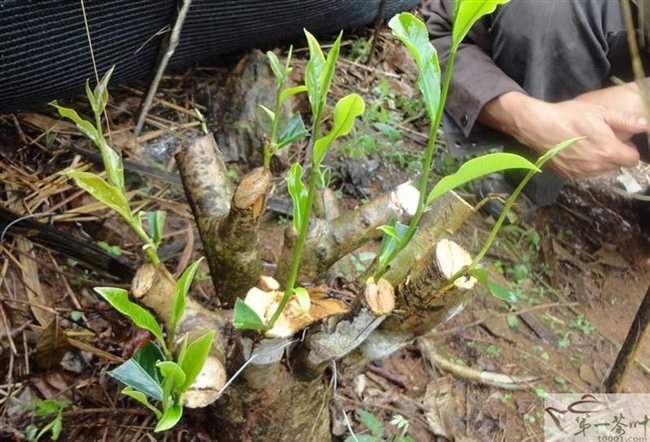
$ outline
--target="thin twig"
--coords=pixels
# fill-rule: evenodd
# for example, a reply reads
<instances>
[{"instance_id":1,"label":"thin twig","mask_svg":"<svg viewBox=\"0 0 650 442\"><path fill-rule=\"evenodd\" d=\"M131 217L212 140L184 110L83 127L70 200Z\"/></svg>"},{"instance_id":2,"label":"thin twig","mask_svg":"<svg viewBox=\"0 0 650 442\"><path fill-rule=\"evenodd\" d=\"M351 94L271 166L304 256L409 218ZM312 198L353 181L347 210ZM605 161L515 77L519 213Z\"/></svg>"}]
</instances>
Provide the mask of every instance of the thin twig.
<instances>
[{"instance_id":1,"label":"thin twig","mask_svg":"<svg viewBox=\"0 0 650 442\"><path fill-rule=\"evenodd\" d=\"M171 34L165 44L166 49L159 61L154 77L150 85L144 100L142 103L133 136L137 137L141 132L147 116L152 104L160 82L168 64L176 49L180 40L180 36L186 17L191 5L192 0L183 0L181 7L176 18Z\"/></svg>"}]
</instances>

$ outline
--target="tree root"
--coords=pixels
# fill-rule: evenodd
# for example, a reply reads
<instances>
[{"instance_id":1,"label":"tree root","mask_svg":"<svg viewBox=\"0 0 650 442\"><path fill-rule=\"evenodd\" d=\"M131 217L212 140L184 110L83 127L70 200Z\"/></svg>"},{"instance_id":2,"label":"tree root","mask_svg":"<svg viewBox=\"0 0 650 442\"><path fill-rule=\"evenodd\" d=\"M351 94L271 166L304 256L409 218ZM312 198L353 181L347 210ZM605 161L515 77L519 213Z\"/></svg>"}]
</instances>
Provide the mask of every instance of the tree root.
<instances>
[{"instance_id":1,"label":"tree root","mask_svg":"<svg viewBox=\"0 0 650 442\"><path fill-rule=\"evenodd\" d=\"M508 390L523 390L531 388L532 384L540 379L538 377L530 376L522 377L480 370L455 364L438 354L436 350L434 340L425 337L418 339L418 346L425 357L435 366L450 373L456 377L466 380L470 382Z\"/></svg>"}]
</instances>

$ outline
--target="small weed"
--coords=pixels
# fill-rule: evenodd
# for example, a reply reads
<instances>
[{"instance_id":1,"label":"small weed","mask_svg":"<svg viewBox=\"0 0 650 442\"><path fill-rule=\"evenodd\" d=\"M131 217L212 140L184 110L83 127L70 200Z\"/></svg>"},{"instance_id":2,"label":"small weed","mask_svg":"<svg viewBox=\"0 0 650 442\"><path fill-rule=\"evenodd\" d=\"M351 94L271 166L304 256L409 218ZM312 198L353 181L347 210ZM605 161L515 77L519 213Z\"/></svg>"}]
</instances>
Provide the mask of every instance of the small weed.
<instances>
[{"instance_id":1,"label":"small weed","mask_svg":"<svg viewBox=\"0 0 650 442\"><path fill-rule=\"evenodd\" d=\"M98 241L97 244L103 250L116 256L122 256L122 250L119 245L115 245L113 246L109 245L106 241Z\"/></svg>"},{"instance_id":2,"label":"small weed","mask_svg":"<svg viewBox=\"0 0 650 442\"><path fill-rule=\"evenodd\" d=\"M586 317L582 314L578 314L576 317L569 325L572 328L580 331L586 336L596 329L595 328Z\"/></svg>"},{"instance_id":3,"label":"small weed","mask_svg":"<svg viewBox=\"0 0 650 442\"><path fill-rule=\"evenodd\" d=\"M29 424L25 431L26 438L30 441L38 441L49 432L51 440L56 441L59 437L63 427L63 410L72 404L68 401L62 401L51 399L45 400L37 400L33 402L34 411L34 415L40 418L54 416L52 420L40 429L34 424Z\"/></svg>"},{"instance_id":4,"label":"small weed","mask_svg":"<svg viewBox=\"0 0 650 442\"><path fill-rule=\"evenodd\" d=\"M372 43L369 39L360 37L351 41L349 48L349 56L353 61L358 62L367 60L369 58L372 47Z\"/></svg>"}]
</instances>

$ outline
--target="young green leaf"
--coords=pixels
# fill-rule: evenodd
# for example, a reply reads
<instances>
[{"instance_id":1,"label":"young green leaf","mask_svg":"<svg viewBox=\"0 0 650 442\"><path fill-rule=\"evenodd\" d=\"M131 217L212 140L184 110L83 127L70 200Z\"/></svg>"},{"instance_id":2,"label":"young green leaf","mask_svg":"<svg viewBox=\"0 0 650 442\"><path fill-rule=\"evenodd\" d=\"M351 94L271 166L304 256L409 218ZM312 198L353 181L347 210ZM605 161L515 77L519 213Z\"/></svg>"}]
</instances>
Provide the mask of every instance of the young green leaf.
<instances>
[{"instance_id":1,"label":"young green leaf","mask_svg":"<svg viewBox=\"0 0 650 442\"><path fill-rule=\"evenodd\" d=\"M178 355L176 361L181 367L183 367L183 363L187 354L188 341L189 337L188 336L188 332L183 335L182 341Z\"/></svg>"},{"instance_id":2,"label":"young green leaf","mask_svg":"<svg viewBox=\"0 0 650 442\"><path fill-rule=\"evenodd\" d=\"M280 95L280 101L283 102L288 98L292 96L300 93L307 92L307 87L304 85L301 85L289 88L283 90Z\"/></svg>"},{"instance_id":3,"label":"young green leaf","mask_svg":"<svg viewBox=\"0 0 650 442\"><path fill-rule=\"evenodd\" d=\"M181 392L187 391L200 373L205 363L214 338L215 333L214 329L204 334L195 340L191 342L187 348L186 357L181 361L179 358L179 363L186 376L185 382L179 388Z\"/></svg>"},{"instance_id":4,"label":"young green leaf","mask_svg":"<svg viewBox=\"0 0 650 442\"><path fill-rule=\"evenodd\" d=\"M189 266L188 266L179 279L176 286L174 302L171 314L170 325L170 333L174 336L178 324L185 310L186 298L188 292L200 264L203 259L202 257Z\"/></svg>"},{"instance_id":5,"label":"young green leaf","mask_svg":"<svg viewBox=\"0 0 650 442\"><path fill-rule=\"evenodd\" d=\"M96 107L96 104L94 94L92 88L90 87L90 83L89 79L86 79L85 86L85 90L86 96L94 114L98 114Z\"/></svg>"},{"instance_id":6,"label":"young green leaf","mask_svg":"<svg viewBox=\"0 0 650 442\"><path fill-rule=\"evenodd\" d=\"M425 24L411 13L402 13L393 17L389 22L389 26L394 34L406 47L415 61L419 71L417 83L418 87L422 93L427 113L430 119L433 119L440 105L440 97L441 93L440 80L440 68L436 51L429 39L429 34Z\"/></svg>"},{"instance_id":7,"label":"young green leaf","mask_svg":"<svg viewBox=\"0 0 650 442\"><path fill-rule=\"evenodd\" d=\"M434 187L428 196L426 204L431 204L434 200L447 192L475 179L500 171L510 169L523 169L539 171L539 168L526 159L518 155L507 153L494 153L478 157L470 160L462 164L458 171L451 175L442 178Z\"/></svg>"},{"instance_id":8,"label":"young green leaf","mask_svg":"<svg viewBox=\"0 0 650 442\"><path fill-rule=\"evenodd\" d=\"M131 216L129 204L123 192L118 188L113 185L108 183L100 177L92 173L76 171L65 171L62 174L74 180L76 185L87 192L96 199L117 212L120 216L126 220L131 220Z\"/></svg>"},{"instance_id":9,"label":"young green leaf","mask_svg":"<svg viewBox=\"0 0 650 442\"><path fill-rule=\"evenodd\" d=\"M279 61L278 57L271 51L267 51L266 55L267 55L271 69L278 83L283 83L285 80L285 72Z\"/></svg>"},{"instance_id":10,"label":"young green leaf","mask_svg":"<svg viewBox=\"0 0 650 442\"><path fill-rule=\"evenodd\" d=\"M517 302L518 298L515 293L511 291L499 284L491 280L488 280L487 286L490 291L494 296L507 302Z\"/></svg>"},{"instance_id":11,"label":"young green leaf","mask_svg":"<svg viewBox=\"0 0 650 442\"><path fill-rule=\"evenodd\" d=\"M326 58L323 53L319 43L312 34L305 30L305 34L307 38L310 55L310 59L306 67L305 84L312 109L312 113L315 117L321 115L325 105L328 90L329 90L334 73L335 67L340 51L340 45L342 37L341 32L333 44Z\"/></svg>"},{"instance_id":12,"label":"young green leaf","mask_svg":"<svg viewBox=\"0 0 650 442\"><path fill-rule=\"evenodd\" d=\"M510 0L456 0L460 4L456 6L456 14L454 21L452 35L452 46L457 48L466 36L473 25L482 17L495 11L498 6L506 3Z\"/></svg>"},{"instance_id":13,"label":"young green leaf","mask_svg":"<svg viewBox=\"0 0 650 442\"><path fill-rule=\"evenodd\" d=\"M99 141L99 135L96 129L92 123L80 117L77 112L73 109L68 108L58 105L57 101L53 101L49 103L58 110L59 115L72 121L76 125L80 132L92 140L96 145Z\"/></svg>"},{"instance_id":14,"label":"young green leaf","mask_svg":"<svg viewBox=\"0 0 650 442\"><path fill-rule=\"evenodd\" d=\"M121 391L122 394L135 400L151 410L155 414L157 419L160 419L162 416L162 412L152 405L148 400L145 394L139 391L135 390L132 387L128 386Z\"/></svg>"},{"instance_id":15,"label":"young green leaf","mask_svg":"<svg viewBox=\"0 0 650 442\"><path fill-rule=\"evenodd\" d=\"M182 416L183 408L181 404L174 404L164 410L163 414L158 423L154 431L159 432L165 431L173 427L178 423Z\"/></svg>"},{"instance_id":16,"label":"young green leaf","mask_svg":"<svg viewBox=\"0 0 650 442\"><path fill-rule=\"evenodd\" d=\"M320 115L321 107L321 100L323 93L321 89L321 79L323 70L325 63L325 58L318 42L314 36L306 30L304 30L308 43L310 58L306 66L305 79L305 85L307 89L308 96L311 106L313 116Z\"/></svg>"},{"instance_id":17,"label":"young green leaf","mask_svg":"<svg viewBox=\"0 0 650 442\"><path fill-rule=\"evenodd\" d=\"M45 417L57 413L61 410L66 408L72 404L68 401L62 401L51 399L44 400L36 400L34 403L35 407L34 414L40 417Z\"/></svg>"},{"instance_id":18,"label":"young green leaf","mask_svg":"<svg viewBox=\"0 0 650 442\"><path fill-rule=\"evenodd\" d=\"M383 425L380 420L372 414L364 410L358 409L357 414L361 422L370 430L373 435L378 438L382 438L384 434L384 429Z\"/></svg>"},{"instance_id":19,"label":"young green leaf","mask_svg":"<svg viewBox=\"0 0 650 442\"><path fill-rule=\"evenodd\" d=\"M311 300L308 291L303 287L296 287L294 290L294 294L300 306L302 311L306 313L310 311L309 310L311 305Z\"/></svg>"},{"instance_id":20,"label":"young green leaf","mask_svg":"<svg viewBox=\"0 0 650 442\"><path fill-rule=\"evenodd\" d=\"M264 331L268 328L254 310L253 310L242 300L238 298L235 303L233 319L233 324L235 329L244 330L257 330Z\"/></svg>"},{"instance_id":21,"label":"young green leaf","mask_svg":"<svg viewBox=\"0 0 650 442\"><path fill-rule=\"evenodd\" d=\"M275 114L272 110L265 106L261 104L259 104L259 107L268 115L272 122L275 118Z\"/></svg>"},{"instance_id":22,"label":"young green leaf","mask_svg":"<svg viewBox=\"0 0 650 442\"><path fill-rule=\"evenodd\" d=\"M558 154L570 147L577 142L582 140L587 137L575 137L562 142L550 149L535 162L535 165L539 168L544 167L545 163Z\"/></svg>"},{"instance_id":23,"label":"young green leaf","mask_svg":"<svg viewBox=\"0 0 650 442\"><path fill-rule=\"evenodd\" d=\"M163 234L166 218L167 215L165 211L148 211L146 213L149 227L149 231L152 237L155 246L158 247L162 241Z\"/></svg>"},{"instance_id":24,"label":"young green leaf","mask_svg":"<svg viewBox=\"0 0 650 442\"><path fill-rule=\"evenodd\" d=\"M163 380L159 370L156 365L160 361L165 359L159 348L150 342L137 351L132 358L108 373L112 377L118 380L127 386L148 396L155 400L162 401L163 396L162 385Z\"/></svg>"},{"instance_id":25,"label":"young green leaf","mask_svg":"<svg viewBox=\"0 0 650 442\"><path fill-rule=\"evenodd\" d=\"M294 163L289 170L286 179L287 180L288 190L293 202L293 223L296 230L300 231L304 223L308 222L308 220L304 219L307 209L308 192L302 180L303 170L299 163Z\"/></svg>"},{"instance_id":26,"label":"young green leaf","mask_svg":"<svg viewBox=\"0 0 650 442\"><path fill-rule=\"evenodd\" d=\"M277 145L277 149L280 149L299 139L307 136L308 134L301 117L299 113L295 113L287 123L284 128L281 132L278 138Z\"/></svg>"},{"instance_id":27,"label":"young green leaf","mask_svg":"<svg viewBox=\"0 0 650 442\"><path fill-rule=\"evenodd\" d=\"M103 164L107 174L107 179L110 184L119 188L124 192L125 187L124 182L124 172L122 160L120 154L108 145L104 137L99 137L97 145L102 156Z\"/></svg>"},{"instance_id":28,"label":"young green leaf","mask_svg":"<svg viewBox=\"0 0 650 442\"><path fill-rule=\"evenodd\" d=\"M163 377L162 390L163 388L162 398L163 415L167 408L180 402L180 388L185 381L186 377L185 374L177 363L172 361L161 361L157 363L157 365Z\"/></svg>"},{"instance_id":29,"label":"young green leaf","mask_svg":"<svg viewBox=\"0 0 650 442\"><path fill-rule=\"evenodd\" d=\"M355 119L364 113L365 108L365 104L362 98L357 94L351 94L344 97L337 102L334 111L334 117L333 126L330 132L325 136L315 141L313 151L313 162L318 168L323 160L328 149L334 140L349 133L354 126Z\"/></svg>"},{"instance_id":30,"label":"young green leaf","mask_svg":"<svg viewBox=\"0 0 650 442\"><path fill-rule=\"evenodd\" d=\"M98 115L103 113L109 98L108 91L108 85L115 66L112 66L104 75L95 88L93 93L95 101L95 106L93 106L94 112Z\"/></svg>"},{"instance_id":31,"label":"young green leaf","mask_svg":"<svg viewBox=\"0 0 650 442\"><path fill-rule=\"evenodd\" d=\"M384 268L387 264L388 259L401 242L408 230L408 226L393 220L392 220L390 224L382 227L386 227L390 232L385 234L382 239L380 246L379 258L378 258L380 267Z\"/></svg>"},{"instance_id":32,"label":"young green leaf","mask_svg":"<svg viewBox=\"0 0 650 442\"><path fill-rule=\"evenodd\" d=\"M324 109L328 92L333 78L337 61L339 56L342 37L343 33L341 31L329 51L321 74L320 85L321 94L320 112Z\"/></svg>"},{"instance_id":33,"label":"young green leaf","mask_svg":"<svg viewBox=\"0 0 650 442\"><path fill-rule=\"evenodd\" d=\"M185 383L186 376L183 370L176 362L170 361L159 361L157 365L163 378L163 403L167 395L165 393L169 394L174 391L179 390L181 386Z\"/></svg>"},{"instance_id":34,"label":"young green leaf","mask_svg":"<svg viewBox=\"0 0 650 442\"><path fill-rule=\"evenodd\" d=\"M396 239L396 240L400 240L400 238L395 226L391 225L383 225L376 228L379 230L383 232L387 235Z\"/></svg>"},{"instance_id":35,"label":"young green leaf","mask_svg":"<svg viewBox=\"0 0 650 442\"><path fill-rule=\"evenodd\" d=\"M154 335L161 345L164 345L164 339L160 326L152 314L137 304L131 302L128 298L128 292L124 289L109 287L97 287L93 289L99 294L114 308L129 318L139 327L148 331Z\"/></svg>"}]
</instances>

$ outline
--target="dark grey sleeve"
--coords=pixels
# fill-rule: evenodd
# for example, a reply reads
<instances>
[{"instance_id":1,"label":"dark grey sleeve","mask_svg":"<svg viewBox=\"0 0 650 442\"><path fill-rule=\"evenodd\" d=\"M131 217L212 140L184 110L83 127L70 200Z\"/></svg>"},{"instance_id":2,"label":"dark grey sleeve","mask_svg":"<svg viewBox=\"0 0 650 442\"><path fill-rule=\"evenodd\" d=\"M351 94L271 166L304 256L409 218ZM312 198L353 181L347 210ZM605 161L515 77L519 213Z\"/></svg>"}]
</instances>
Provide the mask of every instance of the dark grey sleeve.
<instances>
[{"instance_id":1,"label":"dark grey sleeve","mask_svg":"<svg viewBox=\"0 0 650 442\"><path fill-rule=\"evenodd\" d=\"M469 135L481 110L488 102L502 94L513 91L525 92L518 84L504 73L495 63L490 56L491 41L487 28L487 17L476 24L469 34L464 43L459 47L456 57L446 108L448 114L462 130L465 136ZM453 9L453 0L425 0L422 10L433 44L437 50L443 70L446 65L451 44L451 36Z\"/></svg>"}]
</instances>

